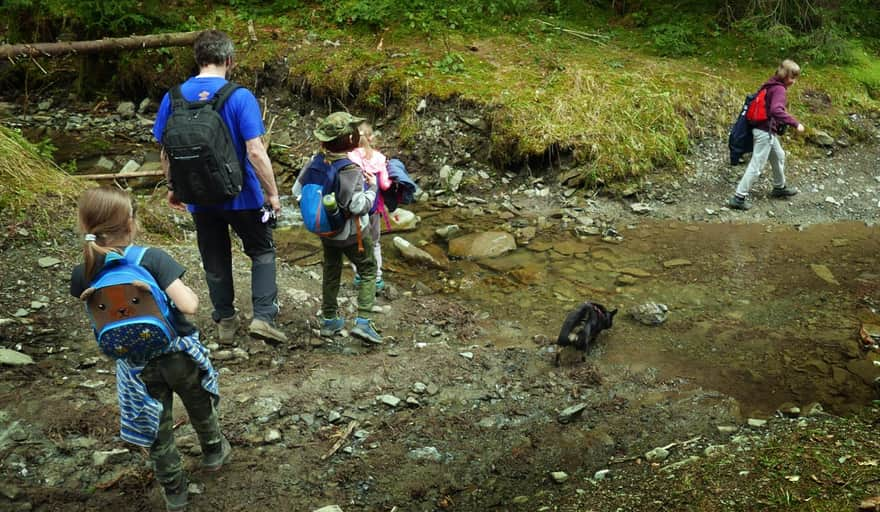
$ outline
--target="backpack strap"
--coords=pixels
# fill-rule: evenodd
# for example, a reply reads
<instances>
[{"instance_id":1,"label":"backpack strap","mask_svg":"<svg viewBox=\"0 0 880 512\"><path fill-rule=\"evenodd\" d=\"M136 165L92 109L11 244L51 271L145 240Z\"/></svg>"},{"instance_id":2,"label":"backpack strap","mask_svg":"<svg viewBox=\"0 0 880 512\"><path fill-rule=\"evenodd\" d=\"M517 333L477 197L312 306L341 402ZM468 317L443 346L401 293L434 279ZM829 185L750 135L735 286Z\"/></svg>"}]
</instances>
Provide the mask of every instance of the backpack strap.
<instances>
[{"instance_id":1,"label":"backpack strap","mask_svg":"<svg viewBox=\"0 0 880 512\"><path fill-rule=\"evenodd\" d=\"M209 101L213 104L214 111L219 113L226 101L234 91L242 87L241 85L233 82L227 82L218 90L215 93Z\"/></svg>"},{"instance_id":2,"label":"backpack strap","mask_svg":"<svg viewBox=\"0 0 880 512\"><path fill-rule=\"evenodd\" d=\"M186 108L189 102L183 97L180 84L177 85L169 90L169 96L171 100L171 110L182 108Z\"/></svg>"},{"instance_id":3,"label":"backpack strap","mask_svg":"<svg viewBox=\"0 0 880 512\"><path fill-rule=\"evenodd\" d=\"M140 266L141 265L141 261L147 249L146 247L131 245L125 248L124 257L129 263Z\"/></svg>"}]
</instances>

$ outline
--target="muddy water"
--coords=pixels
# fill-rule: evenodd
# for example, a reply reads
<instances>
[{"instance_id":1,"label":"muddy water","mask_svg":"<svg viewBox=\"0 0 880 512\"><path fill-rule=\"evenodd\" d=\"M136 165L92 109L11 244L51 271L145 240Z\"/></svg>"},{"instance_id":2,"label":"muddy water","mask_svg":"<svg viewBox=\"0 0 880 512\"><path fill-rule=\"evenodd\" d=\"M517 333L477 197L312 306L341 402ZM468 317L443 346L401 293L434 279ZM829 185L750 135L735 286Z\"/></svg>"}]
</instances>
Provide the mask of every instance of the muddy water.
<instances>
[{"instance_id":1,"label":"muddy water","mask_svg":"<svg viewBox=\"0 0 880 512\"><path fill-rule=\"evenodd\" d=\"M675 379L735 397L745 415L768 415L787 402L801 406L817 401L833 412L846 413L876 398L871 382L880 371L862 351L857 335L861 321L879 323L866 303L878 296L880 240L877 228L854 223L797 227L767 224L686 224L645 220L620 230L621 240L607 242L599 237L579 238L560 226L540 230L531 243L505 256L483 261L452 260L449 272L416 272L398 257L389 233L382 237L387 281L403 284L416 279L471 306L486 327L483 337L468 343L492 343L498 347L535 347L535 337L555 339L565 314L585 299L621 309L612 330L603 333L588 357L610 372L655 370L658 379ZM501 228L482 217L469 221L454 217L449 209L425 218L417 231L399 234L411 241L432 240L434 229L455 222L466 232ZM627 313L633 306L647 302L665 303L670 309L667 322L656 327L639 324Z\"/></svg>"}]
</instances>

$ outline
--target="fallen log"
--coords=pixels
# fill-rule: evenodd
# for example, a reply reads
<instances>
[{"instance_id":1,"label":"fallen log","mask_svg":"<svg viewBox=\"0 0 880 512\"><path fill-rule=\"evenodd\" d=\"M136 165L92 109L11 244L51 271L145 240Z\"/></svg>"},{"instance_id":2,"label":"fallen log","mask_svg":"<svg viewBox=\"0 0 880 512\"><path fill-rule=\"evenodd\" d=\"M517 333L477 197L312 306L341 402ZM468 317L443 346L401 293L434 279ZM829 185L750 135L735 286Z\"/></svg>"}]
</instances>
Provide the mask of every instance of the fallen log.
<instances>
[{"instance_id":1,"label":"fallen log","mask_svg":"<svg viewBox=\"0 0 880 512\"><path fill-rule=\"evenodd\" d=\"M200 31L171 33L115 38L106 38L98 40L84 41L71 41L43 43L0 45L0 58L10 58L22 55L32 57L65 55L63 54L94 53L109 51L176 46L188 46L194 42Z\"/></svg>"},{"instance_id":2,"label":"fallen log","mask_svg":"<svg viewBox=\"0 0 880 512\"><path fill-rule=\"evenodd\" d=\"M157 176L164 176L164 171L158 170L160 171L145 171L126 173L112 173L90 174L74 174L71 176L80 179L100 180L115 179L122 179Z\"/></svg>"}]
</instances>

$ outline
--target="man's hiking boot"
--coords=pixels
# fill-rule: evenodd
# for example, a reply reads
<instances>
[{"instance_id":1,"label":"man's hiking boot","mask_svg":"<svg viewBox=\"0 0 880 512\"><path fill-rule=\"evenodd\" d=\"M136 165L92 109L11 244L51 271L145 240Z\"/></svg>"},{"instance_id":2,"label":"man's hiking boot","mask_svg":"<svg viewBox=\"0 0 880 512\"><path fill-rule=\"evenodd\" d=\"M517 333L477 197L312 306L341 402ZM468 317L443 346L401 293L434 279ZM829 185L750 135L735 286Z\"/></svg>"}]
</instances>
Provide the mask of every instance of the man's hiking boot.
<instances>
[{"instance_id":1,"label":"man's hiking boot","mask_svg":"<svg viewBox=\"0 0 880 512\"><path fill-rule=\"evenodd\" d=\"M238 329L240 322L238 314L237 313L230 317L222 319L217 323L218 337L218 343L225 345L230 345L234 343L235 334Z\"/></svg>"},{"instance_id":2,"label":"man's hiking boot","mask_svg":"<svg viewBox=\"0 0 880 512\"><path fill-rule=\"evenodd\" d=\"M360 338L365 344L378 345L383 343L382 337L376 332L375 326L371 320L364 318L357 318L354 328L350 331L351 335Z\"/></svg>"},{"instance_id":3,"label":"man's hiking boot","mask_svg":"<svg viewBox=\"0 0 880 512\"><path fill-rule=\"evenodd\" d=\"M787 198L795 195L799 193L798 188L786 186L781 187L773 187L770 194L771 198Z\"/></svg>"},{"instance_id":4,"label":"man's hiking boot","mask_svg":"<svg viewBox=\"0 0 880 512\"><path fill-rule=\"evenodd\" d=\"M728 201L727 206L732 209L740 210L744 211L749 210L752 206L751 202L739 196L735 195Z\"/></svg>"},{"instance_id":5,"label":"man's hiking boot","mask_svg":"<svg viewBox=\"0 0 880 512\"><path fill-rule=\"evenodd\" d=\"M232 449L230 444L224 435L220 442L206 446L203 453L201 465L204 470L210 472L215 472L220 470L224 464L228 462L231 456Z\"/></svg>"},{"instance_id":6,"label":"man's hiking boot","mask_svg":"<svg viewBox=\"0 0 880 512\"><path fill-rule=\"evenodd\" d=\"M331 337L343 330L345 323L344 319L340 317L336 317L331 319L322 318L322 323L320 331L320 335L323 337Z\"/></svg>"},{"instance_id":7,"label":"man's hiking boot","mask_svg":"<svg viewBox=\"0 0 880 512\"><path fill-rule=\"evenodd\" d=\"M180 483L175 487L167 487L163 486L163 495L167 512L178 512L186 509L188 504L188 481L185 475L181 479Z\"/></svg>"},{"instance_id":8,"label":"man's hiking boot","mask_svg":"<svg viewBox=\"0 0 880 512\"><path fill-rule=\"evenodd\" d=\"M249 334L254 337L259 338L271 343L281 343L287 341L287 336L281 331L265 320L255 318L251 323L249 327Z\"/></svg>"}]
</instances>

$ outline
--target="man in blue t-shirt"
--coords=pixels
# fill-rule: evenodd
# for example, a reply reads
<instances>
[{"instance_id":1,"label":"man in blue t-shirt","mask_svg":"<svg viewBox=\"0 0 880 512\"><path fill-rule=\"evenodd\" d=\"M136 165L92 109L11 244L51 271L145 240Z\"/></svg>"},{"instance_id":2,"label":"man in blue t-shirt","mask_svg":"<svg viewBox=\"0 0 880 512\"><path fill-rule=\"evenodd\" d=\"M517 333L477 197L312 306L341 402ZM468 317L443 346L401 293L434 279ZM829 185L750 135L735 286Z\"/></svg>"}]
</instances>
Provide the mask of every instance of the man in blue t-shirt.
<instances>
[{"instance_id":1,"label":"man in blue t-shirt","mask_svg":"<svg viewBox=\"0 0 880 512\"><path fill-rule=\"evenodd\" d=\"M265 221L261 209L266 202L277 215L281 207L272 165L261 137L265 132L259 105L252 92L242 87L235 90L221 108L220 114L229 131L239 159L243 164L243 184L240 194L220 205L186 205L194 220L200 252L213 307L212 317L218 324L218 336L221 343L232 344L239 322L234 300L230 226L243 242L244 251L252 261L251 277L253 316L248 332L253 336L275 342L286 342L286 335L274 325L278 313L275 252L272 229ZM231 68L234 49L231 39L225 33L209 29L200 34L194 44L195 59L200 73L181 84L181 92L186 101L207 100L227 82L226 75ZM160 144L171 110L170 96L166 93L162 100L152 132ZM171 207L183 210L184 206L175 196L170 186L167 199ZM166 178L170 176L169 161L163 147L161 159Z\"/></svg>"}]
</instances>

